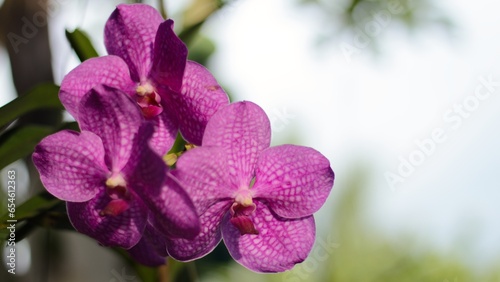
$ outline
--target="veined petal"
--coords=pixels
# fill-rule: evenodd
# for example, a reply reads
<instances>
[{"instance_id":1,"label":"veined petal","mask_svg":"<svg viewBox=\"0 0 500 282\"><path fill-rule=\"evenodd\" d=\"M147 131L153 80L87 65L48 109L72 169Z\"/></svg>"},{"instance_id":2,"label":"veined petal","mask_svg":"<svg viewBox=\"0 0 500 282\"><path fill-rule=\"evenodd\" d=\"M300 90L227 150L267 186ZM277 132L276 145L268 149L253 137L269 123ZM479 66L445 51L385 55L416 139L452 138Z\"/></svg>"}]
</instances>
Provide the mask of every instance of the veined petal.
<instances>
[{"instance_id":1,"label":"veined petal","mask_svg":"<svg viewBox=\"0 0 500 282\"><path fill-rule=\"evenodd\" d=\"M191 261L203 257L212 251L219 243L221 239L221 230L220 232L221 221L231 205L231 201L221 201L213 205L200 216L201 228L201 232L193 240L183 239L169 239L167 243L167 249L170 256L179 261Z\"/></svg>"},{"instance_id":2,"label":"veined petal","mask_svg":"<svg viewBox=\"0 0 500 282\"><path fill-rule=\"evenodd\" d=\"M150 73L150 77L152 77L156 84L169 86L172 90L176 91L180 90L186 63L188 51L186 46L176 35L173 30L173 21L169 19L159 25L154 44L153 55L153 61Z\"/></svg>"},{"instance_id":3,"label":"veined petal","mask_svg":"<svg viewBox=\"0 0 500 282\"><path fill-rule=\"evenodd\" d=\"M116 56L111 55L89 59L83 62L65 76L61 83L59 97L66 110L78 121L78 108L81 98L91 89L99 84L103 84L117 88L130 94L134 91L134 82L131 80L128 66L122 59Z\"/></svg>"},{"instance_id":4,"label":"veined petal","mask_svg":"<svg viewBox=\"0 0 500 282\"><path fill-rule=\"evenodd\" d=\"M116 55L122 58L129 66L132 79L137 82L141 82L145 80L152 65L152 58L154 42L158 28L163 19L159 12L149 5L141 4L120 4L111 15L106 24L104 34L104 43L109 54Z\"/></svg>"},{"instance_id":5,"label":"veined petal","mask_svg":"<svg viewBox=\"0 0 500 282\"><path fill-rule=\"evenodd\" d=\"M89 201L81 203L67 202L67 211L71 222L76 230L95 239L105 246L116 246L128 249L137 244L141 238L146 225L148 209L136 195L132 195L128 209L116 216L101 216L100 213L107 205L111 200L103 188L94 198Z\"/></svg>"},{"instance_id":6,"label":"veined petal","mask_svg":"<svg viewBox=\"0 0 500 282\"><path fill-rule=\"evenodd\" d=\"M186 238L193 238L198 234L200 226L196 210L191 200L188 195L178 183L166 176L167 171L167 167L162 158L158 155L149 147L148 142L153 132L153 124L149 123L144 123L141 127L134 141L132 154L123 172L127 177L128 183L132 189L136 192L147 205L152 212L156 228L163 233L172 236Z\"/></svg>"},{"instance_id":7,"label":"veined petal","mask_svg":"<svg viewBox=\"0 0 500 282\"><path fill-rule=\"evenodd\" d=\"M41 180L46 189L57 198L67 201L80 202L88 201L96 195L100 189L104 189L104 183L106 179L108 171L104 162L104 149L101 139L93 133L84 131L81 133L65 130L48 136L41 141L35 148L32 158L35 165L39 171Z\"/></svg>"},{"instance_id":8,"label":"veined petal","mask_svg":"<svg viewBox=\"0 0 500 282\"><path fill-rule=\"evenodd\" d=\"M177 134L178 129L176 116L168 111L164 111L151 120L154 124L154 133L152 137L149 142L153 150L158 154L162 156L166 154L172 147L175 141Z\"/></svg>"},{"instance_id":9,"label":"veined petal","mask_svg":"<svg viewBox=\"0 0 500 282\"><path fill-rule=\"evenodd\" d=\"M80 116L79 124L81 129L93 132L102 139L106 155L105 163L111 167L113 172L121 170L128 160L130 156L132 148L132 140L144 119L136 105L127 94L117 89L103 85L99 85L90 90L82 99L78 111L86 114Z\"/></svg>"},{"instance_id":10,"label":"veined petal","mask_svg":"<svg viewBox=\"0 0 500 282\"><path fill-rule=\"evenodd\" d=\"M214 146L223 148L227 151L229 172L232 180L237 187L248 185L252 179L256 162L260 152L269 147L271 135L270 126L270 122L264 111L257 105L251 102L246 101L231 104L221 109L215 113L208 123L205 132L202 143L203 146Z\"/></svg>"},{"instance_id":11,"label":"veined petal","mask_svg":"<svg viewBox=\"0 0 500 282\"><path fill-rule=\"evenodd\" d=\"M227 95L209 71L201 65L192 61L188 61L186 67L184 74L184 78L182 82L182 89L178 92L169 93L167 99L169 108L182 118L179 119L179 125L180 131L185 140L196 145L201 145L204 132L209 119L220 109L228 104L229 100Z\"/></svg>"},{"instance_id":12,"label":"veined petal","mask_svg":"<svg viewBox=\"0 0 500 282\"><path fill-rule=\"evenodd\" d=\"M296 218L310 215L317 211L323 205L331 190L334 182L334 174L327 158L317 151L311 148L307 147L291 145L280 145L282 146L272 147L267 149L262 152L257 163L256 170L256 179L252 189L255 197L263 199L271 209L281 217L290 218Z\"/></svg>"},{"instance_id":13,"label":"veined petal","mask_svg":"<svg viewBox=\"0 0 500 282\"><path fill-rule=\"evenodd\" d=\"M140 263L147 266L154 267L162 265L166 263L166 258L165 258L168 254L166 248L166 242L164 237L161 233L156 230L149 224L147 224L142 237L140 241L134 246L127 251L131 256L135 260Z\"/></svg>"},{"instance_id":14,"label":"veined petal","mask_svg":"<svg viewBox=\"0 0 500 282\"><path fill-rule=\"evenodd\" d=\"M144 231L143 236L145 236L152 247L157 254L163 257L167 257L168 255L167 249L166 246L166 238L156 229L150 224L148 223Z\"/></svg>"},{"instance_id":15,"label":"veined petal","mask_svg":"<svg viewBox=\"0 0 500 282\"><path fill-rule=\"evenodd\" d=\"M207 209L218 201L231 198L238 187L231 185L227 177L227 165L226 154L222 149L214 147L197 147L186 152L180 157L176 164L176 169L170 172L170 173L184 188L192 199L200 215Z\"/></svg>"},{"instance_id":16,"label":"veined petal","mask_svg":"<svg viewBox=\"0 0 500 282\"><path fill-rule=\"evenodd\" d=\"M251 217L256 229L259 231L259 235L249 234L241 235L239 230L227 220L223 220L222 233L224 242L234 260L249 269L258 272L282 272L290 269L296 264L305 260L310 252L313 246L315 238L315 225L313 216L310 216L298 219L287 219L279 218L274 214L262 203L256 201L256 211Z\"/></svg>"},{"instance_id":17,"label":"veined petal","mask_svg":"<svg viewBox=\"0 0 500 282\"><path fill-rule=\"evenodd\" d=\"M144 199L152 212L152 221L154 226L161 232L171 238L180 238L193 239L200 233L200 221L194 205L190 197L174 179L167 177L163 186L159 194L148 194Z\"/></svg>"},{"instance_id":18,"label":"veined petal","mask_svg":"<svg viewBox=\"0 0 500 282\"><path fill-rule=\"evenodd\" d=\"M160 156L153 151L148 144L148 141L151 137L153 133L153 124L149 122L143 122L137 133L132 137L130 155L127 160L127 164L123 167L122 172L126 177L128 185L142 198L149 195L158 195L166 177L167 167Z\"/></svg>"}]
</instances>

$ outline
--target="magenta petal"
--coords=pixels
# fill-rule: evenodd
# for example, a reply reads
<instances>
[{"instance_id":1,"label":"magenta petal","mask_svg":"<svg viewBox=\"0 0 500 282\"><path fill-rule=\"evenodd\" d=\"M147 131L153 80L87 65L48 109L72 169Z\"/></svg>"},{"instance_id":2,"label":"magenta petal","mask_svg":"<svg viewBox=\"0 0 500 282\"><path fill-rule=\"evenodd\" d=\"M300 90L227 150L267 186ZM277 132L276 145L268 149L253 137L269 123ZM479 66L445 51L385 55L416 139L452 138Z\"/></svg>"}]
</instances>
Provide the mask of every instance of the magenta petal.
<instances>
[{"instance_id":1,"label":"magenta petal","mask_svg":"<svg viewBox=\"0 0 500 282\"><path fill-rule=\"evenodd\" d=\"M106 48L109 54L120 56L126 62L130 69L132 79L137 82L144 81L146 78L152 65L153 46L158 27L163 21L163 19L159 12L149 5L139 4L125 5L127 4L120 4L111 15L106 24L104 34Z\"/></svg>"},{"instance_id":2,"label":"magenta petal","mask_svg":"<svg viewBox=\"0 0 500 282\"><path fill-rule=\"evenodd\" d=\"M169 86L172 90L176 91L180 90L186 63L188 51L186 46L176 35L173 30L173 26L174 22L171 20L167 20L159 25L154 44L153 63L150 74L156 84Z\"/></svg>"},{"instance_id":3,"label":"magenta petal","mask_svg":"<svg viewBox=\"0 0 500 282\"><path fill-rule=\"evenodd\" d=\"M128 95L117 89L103 85L99 85L91 90L82 98L78 111L86 114L80 116L79 123L81 130L87 130L92 132L99 136L102 140L106 154L106 163L111 166L114 171L120 171L128 160L132 149L132 138L137 132L144 119L138 108Z\"/></svg>"},{"instance_id":4,"label":"magenta petal","mask_svg":"<svg viewBox=\"0 0 500 282\"><path fill-rule=\"evenodd\" d=\"M313 216L310 216L298 219L285 219L277 217L263 204L257 201L256 203L257 207L252 219L259 234L255 235L251 234L241 235L239 230L227 220L223 220L222 232L224 242L234 260L249 269L258 272L282 272L291 269L296 264L304 261L310 252L313 246L315 238L315 225Z\"/></svg>"},{"instance_id":5,"label":"magenta petal","mask_svg":"<svg viewBox=\"0 0 500 282\"><path fill-rule=\"evenodd\" d=\"M160 193L161 194L150 194L144 199L153 213L153 225L162 233L170 237L192 239L196 237L200 231L200 221L194 205L191 199L178 183L171 178L167 177Z\"/></svg>"},{"instance_id":6,"label":"magenta petal","mask_svg":"<svg viewBox=\"0 0 500 282\"><path fill-rule=\"evenodd\" d=\"M172 147L175 141L177 134L177 122L175 118L172 114L167 111L163 111L163 112L154 118L149 121L154 122L154 133L152 137L149 142L154 151L158 154L162 156L166 154Z\"/></svg>"},{"instance_id":7,"label":"magenta petal","mask_svg":"<svg viewBox=\"0 0 500 282\"><path fill-rule=\"evenodd\" d=\"M160 256L165 258L168 254L166 244L166 237L156 229L150 224L147 224L142 237L146 237L147 240L151 246L154 251Z\"/></svg>"},{"instance_id":8,"label":"magenta petal","mask_svg":"<svg viewBox=\"0 0 500 282\"><path fill-rule=\"evenodd\" d=\"M220 109L228 104L229 100L227 95L209 71L201 65L192 61L188 61L187 63L181 90L179 93L170 93L168 99L171 110L177 113L177 115L183 117L179 119L179 126L182 136L189 142L197 145L201 145L204 132L207 124L211 117Z\"/></svg>"},{"instance_id":9,"label":"magenta petal","mask_svg":"<svg viewBox=\"0 0 500 282\"><path fill-rule=\"evenodd\" d=\"M212 251L219 243L222 237L220 229L221 221L231 205L231 201L222 201L213 205L200 216L201 228L201 232L193 240L183 239L169 239L167 243L168 254L175 259L181 261L191 261L203 257Z\"/></svg>"},{"instance_id":10,"label":"magenta petal","mask_svg":"<svg viewBox=\"0 0 500 282\"><path fill-rule=\"evenodd\" d=\"M119 57L110 55L91 59L85 61L67 74L61 82L59 97L66 110L78 121L78 108L81 98L92 88L100 84L104 84L118 88L128 93L134 90L134 82L130 79L129 69L126 63Z\"/></svg>"},{"instance_id":11,"label":"magenta petal","mask_svg":"<svg viewBox=\"0 0 500 282\"><path fill-rule=\"evenodd\" d=\"M280 145L282 146L272 147L267 149L262 152L257 163L255 174L256 178L253 189L255 197L264 199L272 210L280 216L287 218L296 218L310 215L317 211L325 202L332 188L334 181L334 174L327 158L317 151L311 148L307 147L291 145Z\"/></svg>"},{"instance_id":12,"label":"magenta petal","mask_svg":"<svg viewBox=\"0 0 500 282\"><path fill-rule=\"evenodd\" d=\"M213 147L198 147L188 151L181 156L177 162L176 167L171 173L186 190L189 195L193 200L199 214L203 213L211 206L220 200L227 199L232 197L237 188L230 185L227 179L227 167L226 154L222 149Z\"/></svg>"},{"instance_id":13,"label":"magenta petal","mask_svg":"<svg viewBox=\"0 0 500 282\"><path fill-rule=\"evenodd\" d=\"M147 266L154 267L162 265L166 263L165 257L167 256L166 245L165 239L161 233L155 230L151 225L147 224L142 237L140 241L134 246L127 251L135 261Z\"/></svg>"},{"instance_id":14,"label":"magenta petal","mask_svg":"<svg viewBox=\"0 0 500 282\"><path fill-rule=\"evenodd\" d=\"M67 211L71 222L76 230L95 239L105 246L116 246L128 249L137 244L141 238L143 232L147 221L147 207L134 194L131 198L129 208L122 213L116 216L101 216L100 212L107 206L111 199L104 189L90 201L81 203L67 202Z\"/></svg>"},{"instance_id":15,"label":"magenta petal","mask_svg":"<svg viewBox=\"0 0 500 282\"><path fill-rule=\"evenodd\" d=\"M154 152L149 146L147 141L151 136L153 132L153 125L150 123L145 123L140 129L134 141L133 150L132 154L126 167L124 167L123 172L127 176L127 180L130 186L141 198L146 203L153 214L155 225L159 231L172 236L187 238L193 238L199 233L199 220L194 205L186 192L174 181L166 176L167 168L161 157Z\"/></svg>"},{"instance_id":16,"label":"magenta petal","mask_svg":"<svg viewBox=\"0 0 500 282\"><path fill-rule=\"evenodd\" d=\"M67 201L82 202L87 201L94 197L103 186L107 176L107 169L104 163L104 149L100 138L91 132L85 132L79 133L65 130L48 136L41 141L36 147L32 157L33 161L39 172L42 183L49 192L58 198Z\"/></svg>"},{"instance_id":17,"label":"magenta petal","mask_svg":"<svg viewBox=\"0 0 500 282\"><path fill-rule=\"evenodd\" d=\"M203 139L202 146L215 146L224 148L228 153L228 158L229 174L237 187L248 185L252 179L255 166L259 153L269 147L271 134L269 120L264 111L257 105L251 102L238 102L225 107L218 111L211 119L207 125Z\"/></svg>"},{"instance_id":18,"label":"magenta petal","mask_svg":"<svg viewBox=\"0 0 500 282\"><path fill-rule=\"evenodd\" d=\"M149 122L144 122L140 127L130 143L133 150L131 150L126 166L122 168L122 173L127 176L127 181L131 189L132 189L142 198L151 195L158 195L166 177L167 167L160 156L153 151L148 144L149 139L153 133L153 124Z\"/></svg>"}]
</instances>

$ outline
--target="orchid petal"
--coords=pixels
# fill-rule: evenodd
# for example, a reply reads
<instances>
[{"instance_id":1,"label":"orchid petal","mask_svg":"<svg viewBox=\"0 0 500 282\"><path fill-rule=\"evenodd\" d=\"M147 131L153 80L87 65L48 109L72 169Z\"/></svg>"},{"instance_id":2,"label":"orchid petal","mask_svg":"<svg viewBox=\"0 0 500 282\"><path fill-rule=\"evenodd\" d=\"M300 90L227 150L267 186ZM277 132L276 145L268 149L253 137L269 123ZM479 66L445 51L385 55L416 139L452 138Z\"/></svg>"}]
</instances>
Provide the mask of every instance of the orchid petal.
<instances>
[{"instance_id":1,"label":"orchid petal","mask_svg":"<svg viewBox=\"0 0 500 282\"><path fill-rule=\"evenodd\" d=\"M192 61L188 61L186 67L182 84L182 88L180 92L169 93L167 100L171 111L182 117L179 121L179 125L180 131L185 140L196 145L201 145L204 132L207 124L211 117L220 109L228 104L229 100L227 95L209 71L201 65Z\"/></svg>"},{"instance_id":2,"label":"orchid petal","mask_svg":"<svg viewBox=\"0 0 500 282\"><path fill-rule=\"evenodd\" d=\"M195 208L187 193L174 181L166 177L167 167L162 158L158 155L149 147L147 142L153 133L153 125L150 123L145 123L140 129L134 141L132 154L126 167L124 167L123 172L128 177L127 179L130 186L141 198L148 206L157 220L155 226L162 232L172 236L186 238L194 238L199 232L199 222Z\"/></svg>"},{"instance_id":3,"label":"orchid petal","mask_svg":"<svg viewBox=\"0 0 500 282\"><path fill-rule=\"evenodd\" d=\"M144 122L140 127L131 144L132 149L127 164L122 168L122 173L127 176L127 184L142 198L143 198L149 195L157 195L160 191L165 179L167 168L161 157L154 152L147 143L153 133L153 124L149 122Z\"/></svg>"},{"instance_id":4,"label":"orchid petal","mask_svg":"<svg viewBox=\"0 0 500 282\"><path fill-rule=\"evenodd\" d=\"M104 34L105 34L104 43L109 54L119 56L126 62L129 67L132 79L137 82L143 82L146 78L152 65L153 47L158 27L164 20L157 10L148 5L140 4L126 5L121 3L111 15L106 24Z\"/></svg>"},{"instance_id":5,"label":"orchid petal","mask_svg":"<svg viewBox=\"0 0 500 282\"><path fill-rule=\"evenodd\" d=\"M175 141L177 134L178 129L177 124L177 120L174 115L167 111L163 111L162 113L158 115L154 118L150 120L154 123L154 133L152 137L149 142L153 150L158 154L162 156L166 154L172 147Z\"/></svg>"},{"instance_id":6,"label":"orchid petal","mask_svg":"<svg viewBox=\"0 0 500 282\"><path fill-rule=\"evenodd\" d=\"M129 69L126 63L120 58L116 56L110 55L106 56L88 59L67 74L62 81L59 94L59 98L66 109L76 120L79 120L78 108L81 98L92 88L100 84L105 84L122 90L128 93L133 93L135 83L130 79Z\"/></svg>"},{"instance_id":7,"label":"orchid petal","mask_svg":"<svg viewBox=\"0 0 500 282\"><path fill-rule=\"evenodd\" d=\"M200 220L197 213L194 204L189 196L176 181L169 177L167 177L160 193L158 194L150 194L144 198L145 201L153 212L153 217L152 221L154 226L162 233L172 238L178 238L193 239L200 233Z\"/></svg>"},{"instance_id":8,"label":"orchid petal","mask_svg":"<svg viewBox=\"0 0 500 282\"><path fill-rule=\"evenodd\" d=\"M188 51L186 46L177 36L174 32L173 29L174 22L169 19L159 25L154 44L153 55L153 63L149 77L152 77L156 84L161 85L165 85L176 91L180 90L186 63Z\"/></svg>"},{"instance_id":9,"label":"orchid petal","mask_svg":"<svg viewBox=\"0 0 500 282\"><path fill-rule=\"evenodd\" d=\"M104 163L104 150L101 139L93 133L84 131L81 133L66 130L50 135L45 138L37 145L33 154L33 161L39 172L42 183L49 192L58 198L66 201L83 202L87 201L94 197L103 186L107 176L107 169Z\"/></svg>"},{"instance_id":10,"label":"orchid petal","mask_svg":"<svg viewBox=\"0 0 500 282\"><path fill-rule=\"evenodd\" d=\"M327 159L320 153L312 148L292 145L280 145L282 146L272 147L267 149L262 152L257 163L256 170L256 179L253 187L254 197L264 199L269 207L281 217L290 218L296 218L310 215L319 210L326 200L332 188L334 180L334 174Z\"/></svg>"},{"instance_id":11,"label":"orchid petal","mask_svg":"<svg viewBox=\"0 0 500 282\"><path fill-rule=\"evenodd\" d=\"M282 272L290 269L296 264L304 261L310 252L313 246L315 238L315 225L313 216L310 216L298 219L285 219L278 217L274 214L262 203L256 201L256 210L251 218L259 234L249 234L241 235L239 230L227 220L223 220L222 233L224 242L234 260L249 269L258 272L268 273L269 272Z\"/></svg>"},{"instance_id":12,"label":"orchid petal","mask_svg":"<svg viewBox=\"0 0 500 282\"><path fill-rule=\"evenodd\" d=\"M231 201L220 201L213 205L200 216L201 227L201 231L198 236L191 240L185 239L169 239L167 243L168 254L175 259L181 261L191 261L202 257L208 254L218 245L222 238L220 229L221 221L231 205Z\"/></svg>"},{"instance_id":13,"label":"orchid petal","mask_svg":"<svg viewBox=\"0 0 500 282\"><path fill-rule=\"evenodd\" d=\"M128 95L117 89L102 85L98 85L82 98L78 111L86 114L80 116L79 122L81 130L87 130L92 132L99 136L102 140L106 154L106 163L112 168L113 172L121 170L128 160L130 156L132 148L132 144L131 139L137 132L143 120L143 118L138 108Z\"/></svg>"},{"instance_id":14,"label":"orchid petal","mask_svg":"<svg viewBox=\"0 0 500 282\"><path fill-rule=\"evenodd\" d=\"M71 222L76 230L95 239L105 246L116 246L128 249L137 244L141 238L143 232L147 221L147 208L137 196L133 195L130 200L128 209L116 216L101 216L100 213L107 205L111 200L104 189L91 200L83 203L67 202L67 211Z\"/></svg>"},{"instance_id":15,"label":"orchid petal","mask_svg":"<svg viewBox=\"0 0 500 282\"><path fill-rule=\"evenodd\" d=\"M140 241L134 246L128 250L128 252L134 260L142 264L147 266L154 267L162 265L166 263L166 259L165 258L167 255L165 238L163 237L161 233L155 230L151 225L147 224L142 237Z\"/></svg>"},{"instance_id":16,"label":"orchid petal","mask_svg":"<svg viewBox=\"0 0 500 282\"><path fill-rule=\"evenodd\" d=\"M237 187L248 186L253 176L255 166L259 153L269 147L271 134L270 123L268 118L263 110L257 105L251 102L246 101L231 104L220 110L211 118L207 125L203 139L202 146L215 146L224 148L228 154L228 160L229 174L234 183Z\"/></svg>"},{"instance_id":17,"label":"orchid petal","mask_svg":"<svg viewBox=\"0 0 500 282\"><path fill-rule=\"evenodd\" d=\"M197 147L186 152L180 157L176 164L176 169L170 172L173 177L182 185L193 200L199 214L203 213L211 206L218 201L231 198L238 187L231 187L227 178L227 167L226 154L222 149L214 147Z\"/></svg>"}]
</instances>

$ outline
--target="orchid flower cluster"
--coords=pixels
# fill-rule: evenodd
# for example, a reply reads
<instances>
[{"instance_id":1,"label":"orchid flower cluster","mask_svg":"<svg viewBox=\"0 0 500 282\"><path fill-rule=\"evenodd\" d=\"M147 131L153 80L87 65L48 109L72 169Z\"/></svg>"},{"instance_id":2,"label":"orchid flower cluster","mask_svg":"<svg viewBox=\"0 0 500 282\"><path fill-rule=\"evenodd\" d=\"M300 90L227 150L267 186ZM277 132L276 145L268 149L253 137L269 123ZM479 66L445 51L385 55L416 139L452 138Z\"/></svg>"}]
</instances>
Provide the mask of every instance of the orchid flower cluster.
<instances>
[{"instance_id":1,"label":"orchid flower cluster","mask_svg":"<svg viewBox=\"0 0 500 282\"><path fill-rule=\"evenodd\" d=\"M191 261L207 255L223 240L231 256L242 265L255 272L279 272L287 270L304 260L312 249L315 237L315 223L313 215L324 203L333 185L334 174L327 159L313 148L291 145L270 147L271 130L269 118L258 105L247 101L229 104L228 97L208 70L195 62L187 60L187 47L173 32L173 20L166 20L152 7L142 4L122 4L112 13L105 26L105 45L109 55L87 60L66 75L61 84L59 96L62 103L79 124L80 132L65 130L46 137L35 148L33 159L45 188L56 197L67 202L67 213L72 224L76 230L97 240L102 246L122 247L137 261L150 267L165 264L166 255L180 261ZM178 132L195 147L180 156L174 169L168 166L162 157L172 148Z\"/></svg>"}]
</instances>

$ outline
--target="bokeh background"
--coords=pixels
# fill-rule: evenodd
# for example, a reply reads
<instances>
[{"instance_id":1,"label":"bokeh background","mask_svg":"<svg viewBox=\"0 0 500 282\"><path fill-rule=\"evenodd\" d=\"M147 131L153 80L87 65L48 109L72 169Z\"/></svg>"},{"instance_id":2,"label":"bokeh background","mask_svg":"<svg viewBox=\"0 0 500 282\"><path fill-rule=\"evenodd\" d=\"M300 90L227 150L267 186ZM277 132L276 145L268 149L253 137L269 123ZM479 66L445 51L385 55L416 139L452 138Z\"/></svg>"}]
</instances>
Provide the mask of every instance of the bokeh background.
<instances>
[{"instance_id":1,"label":"bokeh background","mask_svg":"<svg viewBox=\"0 0 500 282\"><path fill-rule=\"evenodd\" d=\"M489 0L472 1L350 0L217 0L166 1L135 1L153 5L175 20L175 28L189 46L191 58L206 65L235 101L249 100L261 105L271 119L273 130L273 144L291 143L314 147L328 157L336 174L336 182L327 202L317 215L317 241L308 259L287 273L265 275L252 273L231 260L222 244L213 254L195 262L181 263L170 260L168 266L155 270L136 267L114 250L100 247L95 241L73 231L38 227L17 245L17 275L7 274L2 262L0 281L140 281L152 273L160 274L161 281L434 281L439 282L500 281L500 223L498 171L500 167L500 33L498 15L499 3ZM106 54L103 42L103 26L116 5L126 1L69 0L0 0L0 29L3 47L0 51L0 105L5 104L42 82L60 83L65 74L80 62L65 37L65 31L77 28L86 32L100 55ZM41 190L30 166L19 161L5 167L0 185L6 186L6 170L14 168L18 171L18 205ZM46 24L40 21L33 35L20 43L6 36L11 32L21 35L26 21L35 22L35 13L46 10ZM60 118L56 112L41 112L20 122L56 123Z\"/></svg>"}]
</instances>

